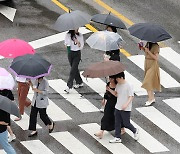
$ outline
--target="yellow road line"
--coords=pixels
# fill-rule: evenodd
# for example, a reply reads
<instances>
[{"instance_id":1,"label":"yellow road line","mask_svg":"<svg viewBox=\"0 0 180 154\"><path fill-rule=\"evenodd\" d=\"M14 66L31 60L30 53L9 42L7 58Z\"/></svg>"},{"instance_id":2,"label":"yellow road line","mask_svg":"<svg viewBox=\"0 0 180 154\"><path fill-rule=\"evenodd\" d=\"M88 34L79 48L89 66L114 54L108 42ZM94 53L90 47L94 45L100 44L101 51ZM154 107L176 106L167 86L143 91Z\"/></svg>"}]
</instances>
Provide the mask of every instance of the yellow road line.
<instances>
[{"instance_id":1,"label":"yellow road line","mask_svg":"<svg viewBox=\"0 0 180 154\"><path fill-rule=\"evenodd\" d=\"M69 8L68 8L61 3L57 0L52 0L52 2L53 2L62 9L67 12L69 12ZM89 24L84 25L93 32L97 32L98 30ZM132 55L125 50L126 49L122 49L119 51L127 57L128 57Z\"/></svg>"},{"instance_id":2,"label":"yellow road line","mask_svg":"<svg viewBox=\"0 0 180 154\"><path fill-rule=\"evenodd\" d=\"M115 10L111 7L102 1L100 0L92 0L104 8L108 11L115 15L130 26L132 26L134 23L129 19L121 14L117 11ZM158 42L158 43L161 48L166 47L168 47L162 42Z\"/></svg>"},{"instance_id":3,"label":"yellow road line","mask_svg":"<svg viewBox=\"0 0 180 154\"><path fill-rule=\"evenodd\" d=\"M101 6L104 7L104 8L118 17L129 25L130 25L130 26L134 24L133 22L121 14L117 11L115 10L111 7L107 5L107 4L100 0L95 0L93 1L97 3Z\"/></svg>"}]
</instances>

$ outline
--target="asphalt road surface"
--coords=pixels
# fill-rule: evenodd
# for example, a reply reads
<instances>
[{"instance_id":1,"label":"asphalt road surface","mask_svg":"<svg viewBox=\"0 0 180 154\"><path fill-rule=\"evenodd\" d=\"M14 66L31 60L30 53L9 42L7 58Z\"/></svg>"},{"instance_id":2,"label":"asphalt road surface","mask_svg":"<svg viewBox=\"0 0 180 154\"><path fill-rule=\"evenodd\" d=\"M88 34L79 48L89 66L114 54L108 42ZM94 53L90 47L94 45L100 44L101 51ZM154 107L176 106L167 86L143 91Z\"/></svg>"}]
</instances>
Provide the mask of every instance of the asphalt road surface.
<instances>
[{"instance_id":1,"label":"asphalt road surface","mask_svg":"<svg viewBox=\"0 0 180 154\"><path fill-rule=\"evenodd\" d=\"M22 39L28 42L35 48L37 52L54 65L53 66L50 75L46 77L49 80L50 88L49 96L50 104L48 108L48 113L50 117L55 123L55 128L52 134L49 135L47 129L38 117L38 136L33 138L28 138L28 130L30 108L25 109L25 114L20 122L14 122L14 117L12 117L12 127L17 139L11 143L17 152L17 154L30 154L28 153L38 154L42 153L49 154L53 153L58 154L82 154L86 153L103 154L128 154L132 153L139 154L159 153L166 154L176 154L180 153L180 64L180 53L179 49L180 33L179 27L180 23L180 0L166 0L162 1L152 0L102 0L52 0L9 0L6 2L0 2L0 42L12 38L17 38ZM107 143L113 138L114 132L106 133L103 139L98 139L93 135L100 129L100 121L103 115L99 110L101 106L101 101L105 88L105 79L87 79L83 78L84 83L84 87L79 89L68 95L63 92L68 78L70 68L67 57L67 52L64 46L64 33L60 33L52 29L52 27L59 15L65 13L66 7L75 10L80 10L92 15L99 13L106 13L110 12L123 20L127 27L135 23L146 22L153 22L161 25L172 35L172 39L163 42L160 54L161 80L162 92L155 93L156 99L156 103L150 107L144 107L147 97L146 93L141 87L144 73L143 68L143 52L138 50L137 43L139 40L133 37L125 30L118 30L118 33L122 36L126 43L124 46L124 51L121 55L121 62L127 66L126 77L129 82L133 83L135 91L135 97L133 103L133 109L131 115L131 120L136 127L140 128L140 138L138 142L134 141L132 133L126 130L126 134L122 135L122 143L114 144ZM91 49L86 43L82 53L82 61L79 66L80 71L83 71L89 64L103 60L103 52ZM12 59L0 58L0 66L8 69ZM89 37L92 31L81 27L85 40ZM104 30L105 26L94 23L89 23L98 30ZM15 87L13 92L17 102L17 92ZM27 97L32 98L32 91ZM0 154L5 152L0 149Z\"/></svg>"}]
</instances>

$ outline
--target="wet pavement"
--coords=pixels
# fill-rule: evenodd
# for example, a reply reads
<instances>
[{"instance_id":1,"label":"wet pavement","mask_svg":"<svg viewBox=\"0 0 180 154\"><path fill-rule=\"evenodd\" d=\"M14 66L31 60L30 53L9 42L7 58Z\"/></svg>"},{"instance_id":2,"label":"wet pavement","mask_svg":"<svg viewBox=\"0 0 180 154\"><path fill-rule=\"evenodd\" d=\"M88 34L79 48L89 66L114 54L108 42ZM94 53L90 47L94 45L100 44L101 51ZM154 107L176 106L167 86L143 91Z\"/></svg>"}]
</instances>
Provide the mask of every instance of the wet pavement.
<instances>
[{"instance_id":1,"label":"wet pavement","mask_svg":"<svg viewBox=\"0 0 180 154\"><path fill-rule=\"evenodd\" d=\"M1 34L0 41L1 41L11 38L18 38L30 42L59 33L51 28L60 14L66 13L51 1L49 0L15 0L7 2L0 3L0 4L15 8L17 10L13 23L0 13L0 30ZM178 53L180 54L178 41L180 40L179 21L180 16L179 9L179 1L175 4L170 1L161 2L153 0L153 2L137 0L120 1L116 0L104 0L104 2L127 17L135 23L142 22L155 22L161 24L173 37L173 39L166 41L166 45L174 49ZM111 153L109 149L97 141L79 126L80 124L98 123L99 125L103 114L99 112L83 113L74 106L55 90L51 87L49 95L49 99L54 103L72 118L72 120L56 121L54 132L63 132L68 131L94 153L97 154L107 154ZM133 103L132 120L145 130L162 144L169 149L169 152L159 152L157 153L170 154L176 154L180 153L180 143L137 111L136 108L143 107L144 103L147 99L146 96L136 96ZM27 136L29 132L25 131L14 122L12 122L12 128L17 138L12 144L18 154L28 154L31 152L20 142L24 141L39 140L54 153L61 154L67 154L74 153L50 136L41 120L38 117L38 124L44 129L38 129L38 136L30 140ZM62 41L57 43L46 46L36 49L37 53L41 54L46 59L53 64L51 74L46 78L50 80L61 79L67 82L67 80L69 73L69 65L66 50ZM156 99L157 103L153 106L180 127L180 114L174 110L162 101L163 100L171 98L179 98L180 88L163 88L163 93L156 93ZM91 0L75 0L60 0L61 3L73 10L78 9L92 15L102 12L105 13L109 12ZM92 49L86 44L82 52L82 61L79 67L80 71L82 71L91 63L103 60L103 52ZM122 139L124 145L134 153L141 154L147 154L152 153L140 143L134 141L130 135L125 134ZM100 108L101 104L100 103L102 97L90 87L86 85L82 88L77 90L83 97L91 102L95 107ZM129 35L127 31L122 30L118 30L118 33L121 34L126 43L123 48L133 55L143 54L136 48L138 40ZM143 71L125 56L121 52L121 61L127 66L127 71L140 81L143 81ZM180 82L180 70L160 56L160 66L178 82ZM12 59L0 59L0 66L3 67L8 68ZM105 29L105 26L98 24L92 23L93 26L99 30ZM26 114L29 115L30 111L30 107L26 109ZM13 92L17 101L17 94L15 89ZM87 34L83 36L86 40L90 34ZM130 26L126 23L127 27ZM149 142L147 140L143 142Z\"/></svg>"}]
</instances>

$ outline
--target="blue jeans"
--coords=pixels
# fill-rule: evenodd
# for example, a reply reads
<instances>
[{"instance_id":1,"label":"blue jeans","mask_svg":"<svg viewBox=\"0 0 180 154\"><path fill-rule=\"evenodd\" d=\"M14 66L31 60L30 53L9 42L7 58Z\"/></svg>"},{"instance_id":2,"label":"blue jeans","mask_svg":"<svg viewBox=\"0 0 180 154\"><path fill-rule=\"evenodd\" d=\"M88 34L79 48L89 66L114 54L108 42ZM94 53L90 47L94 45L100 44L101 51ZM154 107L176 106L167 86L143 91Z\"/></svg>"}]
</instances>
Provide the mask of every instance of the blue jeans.
<instances>
[{"instance_id":1,"label":"blue jeans","mask_svg":"<svg viewBox=\"0 0 180 154\"><path fill-rule=\"evenodd\" d=\"M5 131L1 133L0 134L0 144L7 154L16 154L15 150L14 149L8 142L8 133L9 132Z\"/></svg>"}]
</instances>

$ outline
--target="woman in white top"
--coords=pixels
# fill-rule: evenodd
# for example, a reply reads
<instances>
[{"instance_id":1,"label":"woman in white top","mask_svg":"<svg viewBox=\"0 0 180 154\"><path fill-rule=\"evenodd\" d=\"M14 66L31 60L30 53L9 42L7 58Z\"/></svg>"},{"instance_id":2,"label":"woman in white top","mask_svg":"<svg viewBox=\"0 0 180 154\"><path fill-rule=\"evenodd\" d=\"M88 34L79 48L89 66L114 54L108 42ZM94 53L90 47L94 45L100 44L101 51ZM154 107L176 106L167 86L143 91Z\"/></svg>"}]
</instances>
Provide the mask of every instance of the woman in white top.
<instances>
[{"instance_id":1,"label":"woman in white top","mask_svg":"<svg viewBox=\"0 0 180 154\"><path fill-rule=\"evenodd\" d=\"M67 47L68 53L68 58L71 68L69 78L67 84L68 88L64 90L67 93L69 93L73 86L73 82L75 78L76 84L75 86L74 84L74 88L78 88L83 86L83 82L79 72L78 66L81 59L81 49L82 49L84 45L84 41L83 36L82 34L78 32L78 28L77 30L68 30L70 31L66 34L65 41L65 46Z\"/></svg>"}]
</instances>

